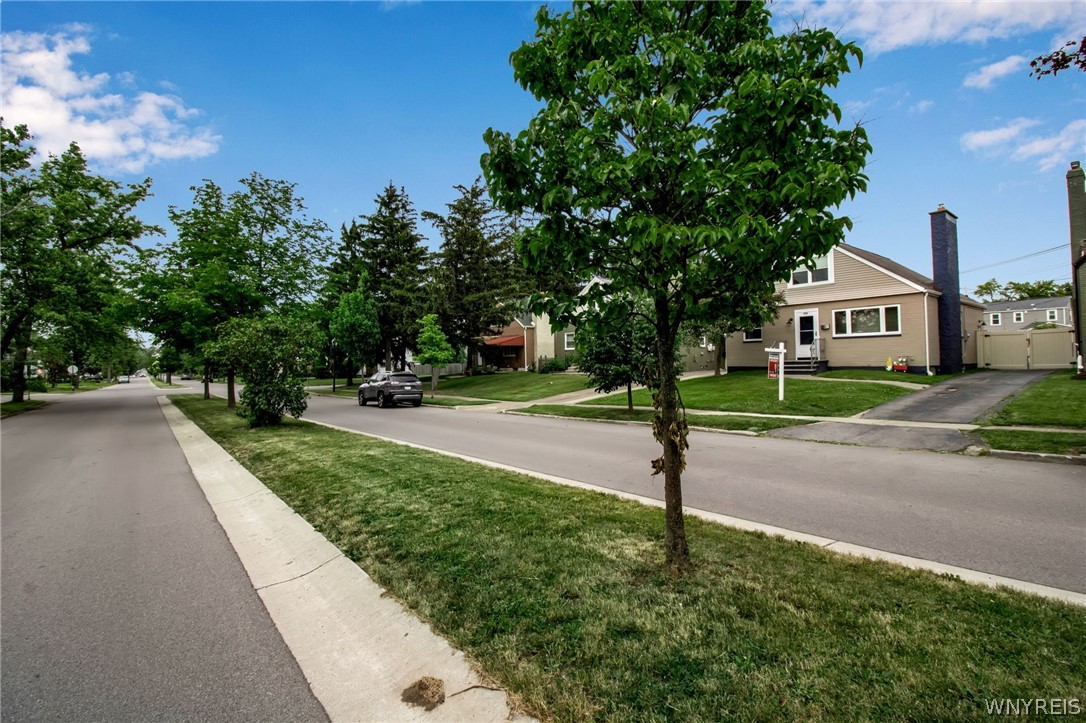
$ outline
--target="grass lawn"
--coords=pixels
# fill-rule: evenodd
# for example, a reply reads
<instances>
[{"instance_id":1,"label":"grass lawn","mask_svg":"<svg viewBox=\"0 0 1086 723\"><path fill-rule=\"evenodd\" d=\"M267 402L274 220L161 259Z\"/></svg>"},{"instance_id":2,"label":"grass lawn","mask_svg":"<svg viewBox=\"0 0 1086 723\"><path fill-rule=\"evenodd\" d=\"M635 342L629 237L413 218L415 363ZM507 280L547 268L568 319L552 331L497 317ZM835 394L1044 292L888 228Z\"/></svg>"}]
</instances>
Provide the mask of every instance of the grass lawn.
<instances>
[{"instance_id":1,"label":"grass lawn","mask_svg":"<svg viewBox=\"0 0 1086 723\"><path fill-rule=\"evenodd\" d=\"M994 428L981 428L976 432L990 448L1002 450L1072 455L1086 455L1086 433L1039 432L1029 431L1005 430Z\"/></svg>"},{"instance_id":2,"label":"grass lawn","mask_svg":"<svg viewBox=\"0 0 1086 723\"><path fill-rule=\"evenodd\" d=\"M423 405L450 407L472 406L492 404L494 402L475 399L461 399L438 396L430 397L428 390L423 399Z\"/></svg>"},{"instance_id":3,"label":"grass lawn","mask_svg":"<svg viewBox=\"0 0 1086 723\"><path fill-rule=\"evenodd\" d=\"M1028 386L1006 406L990 418L982 421L986 424L1010 426L1054 426L1086 428L1086 380L1073 380L1073 371L1062 371L1051 374Z\"/></svg>"},{"instance_id":4,"label":"grass lawn","mask_svg":"<svg viewBox=\"0 0 1086 723\"><path fill-rule=\"evenodd\" d=\"M528 372L505 372L489 375L449 377L439 380L437 393L461 396L506 401L531 401L551 396L591 388L587 376L572 374L539 374Z\"/></svg>"},{"instance_id":5,"label":"grass lawn","mask_svg":"<svg viewBox=\"0 0 1086 723\"><path fill-rule=\"evenodd\" d=\"M887 385L840 382L824 382L806 379L785 378L784 402L778 402L778 382L767 378L763 371L732 372L718 377L703 377L678 382L683 402L688 409L773 414L795 414L832 417L851 416L898 397L911 393L908 389ZM626 405L626 393L622 392L582 403L588 405L603 404ZM647 390L634 391L634 404L638 406L651 406L651 397Z\"/></svg>"},{"instance_id":6,"label":"grass lawn","mask_svg":"<svg viewBox=\"0 0 1086 723\"><path fill-rule=\"evenodd\" d=\"M156 387L162 389L168 389L185 388L185 385L177 384L169 384L154 377L149 377L152 384Z\"/></svg>"},{"instance_id":7,"label":"grass lawn","mask_svg":"<svg viewBox=\"0 0 1086 723\"><path fill-rule=\"evenodd\" d=\"M884 563L843 557L819 548L687 519L695 571L677 580L662 572L662 510L293 420L277 428L251 430L219 403L186 396L173 400L234 456L377 581L475 661L531 713L545 720L653 721L780 720L986 720L986 698L1086 698L1086 615L1082 609L1017 593L990 589Z\"/></svg>"},{"instance_id":8,"label":"grass lawn","mask_svg":"<svg viewBox=\"0 0 1086 723\"><path fill-rule=\"evenodd\" d=\"M597 408L580 405L535 405L516 411L525 413L569 417L594 420L615 420L651 423L653 411L640 409L631 410L610 408ZM730 430L741 430L759 432L785 427L809 424L809 420L755 417L704 415L688 414L688 423L693 426Z\"/></svg>"},{"instance_id":9,"label":"grass lawn","mask_svg":"<svg viewBox=\"0 0 1086 723\"><path fill-rule=\"evenodd\" d=\"M20 402L15 402L11 401L0 403L0 418L4 418L27 411L35 409L46 405L48 402L31 399Z\"/></svg>"},{"instance_id":10,"label":"grass lawn","mask_svg":"<svg viewBox=\"0 0 1086 723\"><path fill-rule=\"evenodd\" d=\"M817 376L828 378L863 380L904 382L928 385L934 384L961 376L963 374L939 374L931 376L919 374L912 374L897 372L888 372L884 370L846 370L827 371ZM974 373L980 370L971 369L962 373L964 374Z\"/></svg>"}]
</instances>

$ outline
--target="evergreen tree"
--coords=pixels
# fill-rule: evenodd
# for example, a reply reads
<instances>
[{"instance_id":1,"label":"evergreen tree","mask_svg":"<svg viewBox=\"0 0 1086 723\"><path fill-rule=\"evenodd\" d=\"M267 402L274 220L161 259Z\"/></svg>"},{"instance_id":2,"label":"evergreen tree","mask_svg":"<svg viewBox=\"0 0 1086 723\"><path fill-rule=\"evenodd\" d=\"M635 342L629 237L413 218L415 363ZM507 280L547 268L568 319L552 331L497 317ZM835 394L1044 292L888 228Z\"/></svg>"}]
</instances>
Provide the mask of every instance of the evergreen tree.
<instances>
[{"instance_id":1,"label":"evergreen tree","mask_svg":"<svg viewBox=\"0 0 1086 723\"><path fill-rule=\"evenodd\" d=\"M367 277L364 290L377 304L381 346L386 369L392 369L394 361L402 368L406 363L406 352L417 336L419 319L424 303L423 297L429 254L417 229L417 215L403 187L397 189L391 182L375 199L375 212L363 218L359 252Z\"/></svg>"},{"instance_id":2,"label":"evergreen tree","mask_svg":"<svg viewBox=\"0 0 1086 723\"><path fill-rule=\"evenodd\" d=\"M439 323L454 348L461 349L467 348L469 364L473 358L472 352L480 337L510 322L514 314L517 300L527 295L529 289L526 275L517 259L510 218L494 209L479 179L470 187L456 186L461 196L448 206L447 216L425 211L423 217L433 223L442 235L442 245L434 268L433 307L437 312Z\"/></svg>"}]
</instances>

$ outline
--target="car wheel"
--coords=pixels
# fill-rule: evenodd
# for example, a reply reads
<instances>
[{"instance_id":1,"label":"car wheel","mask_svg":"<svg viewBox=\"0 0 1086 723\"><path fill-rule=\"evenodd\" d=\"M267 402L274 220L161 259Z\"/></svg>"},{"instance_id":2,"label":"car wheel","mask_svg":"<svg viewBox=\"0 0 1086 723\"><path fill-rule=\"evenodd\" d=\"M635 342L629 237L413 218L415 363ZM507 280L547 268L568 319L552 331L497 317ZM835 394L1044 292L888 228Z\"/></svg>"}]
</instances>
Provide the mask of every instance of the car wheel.
<instances>
[{"instance_id":1,"label":"car wheel","mask_svg":"<svg viewBox=\"0 0 1086 723\"><path fill-rule=\"evenodd\" d=\"M366 406L367 402L364 395L361 389L358 393L358 402L359 406Z\"/></svg>"},{"instance_id":2,"label":"car wheel","mask_svg":"<svg viewBox=\"0 0 1086 723\"><path fill-rule=\"evenodd\" d=\"M378 392L377 400L377 404L379 408L387 408L388 406L384 392Z\"/></svg>"},{"instance_id":3,"label":"car wheel","mask_svg":"<svg viewBox=\"0 0 1086 723\"><path fill-rule=\"evenodd\" d=\"M420 407L422 403L421 400L417 400L412 402L412 406L415 407Z\"/></svg>"}]
</instances>

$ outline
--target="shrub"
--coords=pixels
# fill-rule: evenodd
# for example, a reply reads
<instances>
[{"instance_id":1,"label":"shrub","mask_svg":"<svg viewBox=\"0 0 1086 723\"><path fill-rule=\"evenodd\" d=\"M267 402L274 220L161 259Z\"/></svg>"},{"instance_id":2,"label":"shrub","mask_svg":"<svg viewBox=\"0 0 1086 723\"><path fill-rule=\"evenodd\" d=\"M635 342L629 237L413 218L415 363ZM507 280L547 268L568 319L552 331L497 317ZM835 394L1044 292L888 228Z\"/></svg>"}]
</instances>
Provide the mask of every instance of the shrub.
<instances>
[{"instance_id":1,"label":"shrub","mask_svg":"<svg viewBox=\"0 0 1086 723\"><path fill-rule=\"evenodd\" d=\"M539 373L544 374L562 372L567 370L576 363L576 359L574 355L569 355L564 358L553 358L545 360L539 367Z\"/></svg>"},{"instance_id":2,"label":"shrub","mask_svg":"<svg viewBox=\"0 0 1086 723\"><path fill-rule=\"evenodd\" d=\"M36 377L29 378L26 383L26 390L32 392L44 393L48 391L45 381Z\"/></svg>"}]
</instances>

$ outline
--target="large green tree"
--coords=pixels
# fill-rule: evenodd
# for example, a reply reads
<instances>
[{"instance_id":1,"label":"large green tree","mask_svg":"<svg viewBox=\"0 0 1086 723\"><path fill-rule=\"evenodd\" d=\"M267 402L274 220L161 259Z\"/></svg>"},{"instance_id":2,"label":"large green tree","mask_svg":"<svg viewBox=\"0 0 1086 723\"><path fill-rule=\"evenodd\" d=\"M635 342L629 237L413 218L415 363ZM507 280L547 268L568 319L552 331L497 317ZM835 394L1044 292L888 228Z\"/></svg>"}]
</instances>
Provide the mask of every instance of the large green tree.
<instances>
[{"instance_id":1,"label":"large green tree","mask_svg":"<svg viewBox=\"0 0 1086 723\"><path fill-rule=\"evenodd\" d=\"M732 316L806 260L825 254L842 239L851 221L830 210L865 187L864 164L871 147L862 127L841 127L841 109L828 93L861 57L858 47L839 41L829 29L805 29L774 36L767 8L762 2L576 3L569 12L539 11L535 41L523 45L511 55L515 79L544 105L517 137L490 129L484 137L490 151L481 158L487 185L497 204L509 213L531 212L538 221L519 234L518 249L531 269L557 268L579 279L599 273L611 282L590 286L582 296L535 295L533 305L556 316L574 316L579 304L591 309L610 294L646 294L656 334L657 393L653 432L663 449L652 470L664 475L666 563L676 573L690 565L682 509L681 474L685 466L687 428L669 366L681 324L711 313L716 318Z\"/></svg>"},{"instance_id":2,"label":"large green tree","mask_svg":"<svg viewBox=\"0 0 1086 723\"><path fill-rule=\"evenodd\" d=\"M448 213L444 216L431 212L422 213L441 233L442 241L434 269L431 295L440 326L454 347L468 350L469 366L474 356L473 350L481 337L510 322L516 309L516 302L525 296L529 289L526 276L516 257L512 219L494 208L479 180L468 187L456 186L460 196L448 206Z\"/></svg>"},{"instance_id":3,"label":"large green tree","mask_svg":"<svg viewBox=\"0 0 1086 723\"><path fill-rule=\"evenodd\" d=\"M366 291L377 305L385 368L392 369L394 362L402 367L406 360L406 353L417 335L417 324L425 303L424 296L429 264L429 254L417 229L417 215L405 189L396 187L391 183L374 199L375 211L362 219L359 253L366 276Z\"/></svg>"},{"instance_id":4,"label":"large green tree","mask_svg":"<svg viewBox=\"0 0 1086 723\"><path fill-rule=\"evenodd\" d=\"M203 355L206 398L211 394L207 383L214 357L202 354L202 347L215 339L217 326L233 318L250 318L277 311L292 313L300 310L314 294L322 266L330 252L328 230L324 222L307 218L303 199L296 195L295 184L254 173L239 182L241 187L228 195L210 179L193 189L194 196L191 208L170 207L170 217L177 230L176 240L160 247L154 255L156 264L143 274L139 287L146 329L178 352ZM228 406L234 406L234 369L227 366Z\"/></svg>"},{"instance_id":5,"label":"large green tree","mask_svg":"<svg viewBox=\"0 0 1086 723\"><path fill-rule=\"evenodd\" d=\"M1072 295L1072 288L1070 282L1059 283L1053 280L1041 280L1029 282L1008 282L1002 285L994 278L976 286L974 293L987 303L998 301L1015 301L1031 299L1048 298Z\"/></svg>"},{"instance_id":6,"label":"large green tree","mask_svg":"<svg viewBox=\"0 0 1086 723\"><path fill-rule=\"evenodd\" d=\"M150 179L128 186L92 173L78 145L73 143L60 156L50 155L36 170L31 163L34 153L26 126L7 127L0 124L0 164L2 168L0 239L3 264L0 268L0 318L3 327L0 353L14 352L13 399L20 402L23 395L23 363L36 322L48 316L53 327L63 326L80 313L94 313L87 306L103 283L109 286L115 283L118 255L138 239L161 230L140 221L134 214L135 207L149 195Z\"/></svg>"}]
</instances>

